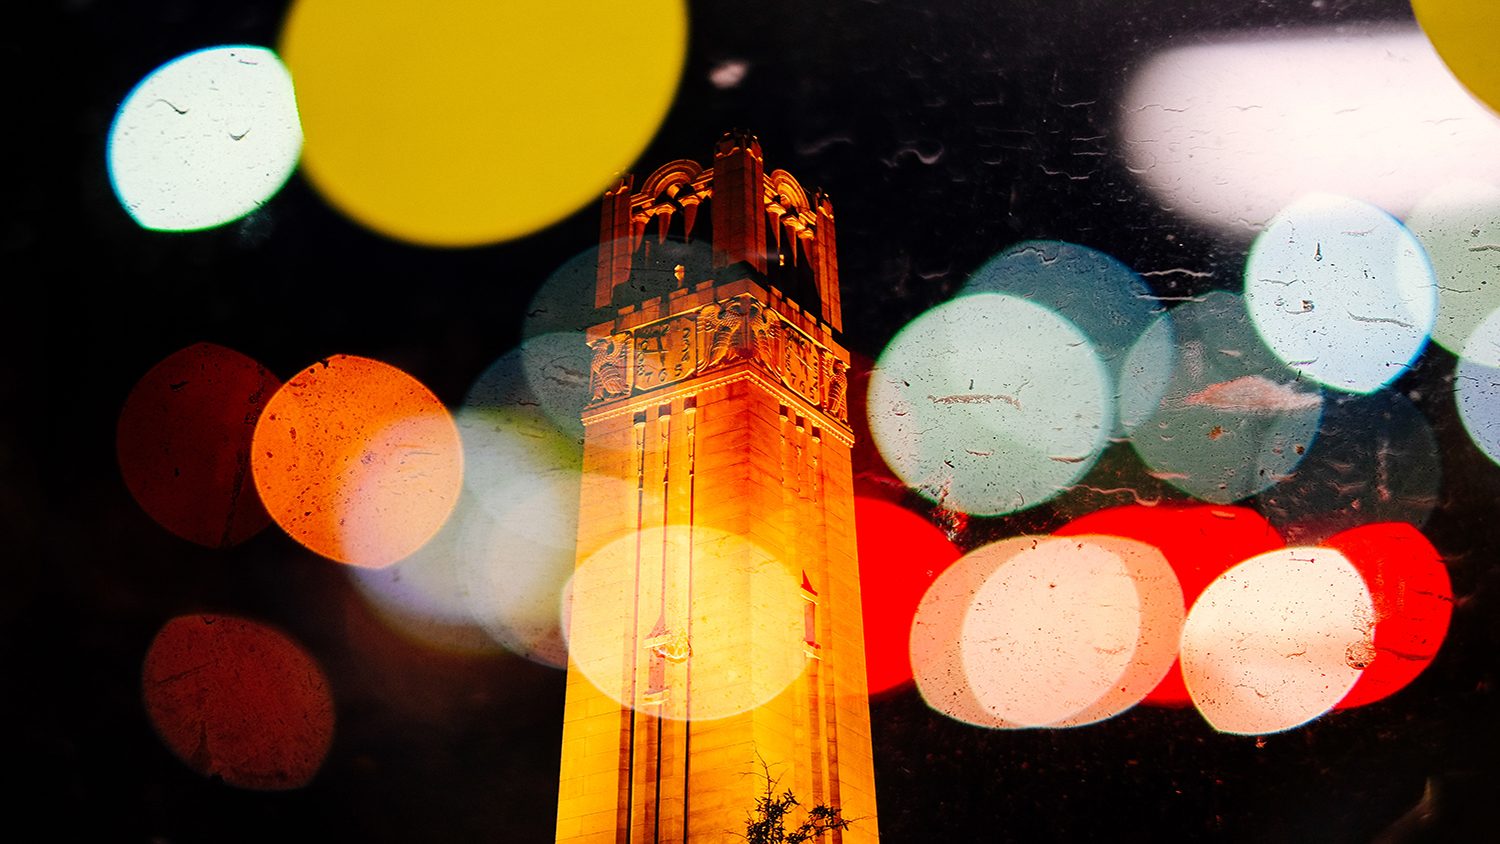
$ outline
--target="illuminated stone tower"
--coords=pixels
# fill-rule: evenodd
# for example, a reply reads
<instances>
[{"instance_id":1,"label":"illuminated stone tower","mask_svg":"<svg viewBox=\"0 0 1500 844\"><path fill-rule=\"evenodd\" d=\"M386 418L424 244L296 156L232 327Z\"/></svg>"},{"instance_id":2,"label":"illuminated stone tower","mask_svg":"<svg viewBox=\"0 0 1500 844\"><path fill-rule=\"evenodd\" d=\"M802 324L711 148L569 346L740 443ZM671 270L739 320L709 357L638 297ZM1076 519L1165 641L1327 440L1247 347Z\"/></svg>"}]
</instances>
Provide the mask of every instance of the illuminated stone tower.
<instances>
[{"instance_id":1,"label":"illuminated stone tower","mask_svg":"<svg viewBox=\"0 0 1500 844\"><path fill-rule=\"evenodd\" d=\"M590 329L592 401L583 415L586 432L578 559L570 612L572 641L563 738L557 841L562 842L732 841L766 782L757 776L761 759L804 804L836 806L856 823L824 840L849 843L878 841L855 534L847 398L848 354L834 339L842 329L832 206L822 193L809 197L789 172L765 172L758 140L741 131L720 138L711 168L683 159L662 166L635 190L629 176L605 193L595 302L602 322Z\"/></svg>"}]
</instances>

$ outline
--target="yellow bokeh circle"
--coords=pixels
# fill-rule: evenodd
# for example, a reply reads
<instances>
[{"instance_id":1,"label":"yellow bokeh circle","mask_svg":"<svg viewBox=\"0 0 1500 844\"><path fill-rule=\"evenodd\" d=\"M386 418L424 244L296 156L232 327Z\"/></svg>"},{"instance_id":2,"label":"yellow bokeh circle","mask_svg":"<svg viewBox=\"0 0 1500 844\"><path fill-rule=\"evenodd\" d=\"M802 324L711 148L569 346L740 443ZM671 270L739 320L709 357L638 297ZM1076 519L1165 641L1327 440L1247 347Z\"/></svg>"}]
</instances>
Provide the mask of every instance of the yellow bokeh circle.
<instances>
[{"instance_id":1,"label":"yellow bokeh circle","mask_svg":"<svg viewBox=\"0 0 1500 844\"><path fill-rule=\"evenodd\" d=\"M292 74L305 135L302 163L305 175L329 202L360 223L390 237L425 245L461 247L491 243L526 235L575 212L599 194L615 174L629 167L653 136L674 98L684 59L688 21L682 0L542 4L498 2L409 3L398 0L297 0L283 25L280 52Z\"/></svg>"},{"instance_id":2,"label":"yellow bokeh circle","mask_svg":"<svg viewBox=\"0 0 1500 844\"><path fill-rule=\"evenodd\" d=\"M1496 112L1500 112L1500 62L1496 61L1496 40L1500 35L1500 4L1493 0L1411 0L1417 21L1453 75L1476 97Z\"/></svg>"}]
</instances>

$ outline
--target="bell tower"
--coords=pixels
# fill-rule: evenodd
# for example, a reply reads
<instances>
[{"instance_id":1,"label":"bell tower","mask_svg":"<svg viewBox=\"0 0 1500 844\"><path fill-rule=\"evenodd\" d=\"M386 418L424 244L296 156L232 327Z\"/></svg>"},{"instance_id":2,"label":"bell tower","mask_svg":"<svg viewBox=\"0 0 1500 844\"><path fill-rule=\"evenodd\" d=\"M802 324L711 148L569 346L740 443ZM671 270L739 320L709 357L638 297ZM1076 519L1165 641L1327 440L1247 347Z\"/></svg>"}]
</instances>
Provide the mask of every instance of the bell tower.
<instances>
[{"instance_id":1,"label":"bell tower","mask_svg":"<svg viewBox=\"0 0 1500 844\"><path fill-rule=\"evenodd\" d=\"M808 808L825 803L855 822L823 840L853 844L878 841L855 530L847 398L849 357L835 337L842 330L833 207L822 192L810 197L786 170L765 171L759 142L738 130L717 141L711 167L683 159L661 166L636 188L627 176L604 194L595 303L603 320L590 329L592 398L585 412L584 475L576 569L568 614L570 645L556 841L620 844L725 840L740 832L764 787L761 763Z\"/></svg>"}]
</instances>

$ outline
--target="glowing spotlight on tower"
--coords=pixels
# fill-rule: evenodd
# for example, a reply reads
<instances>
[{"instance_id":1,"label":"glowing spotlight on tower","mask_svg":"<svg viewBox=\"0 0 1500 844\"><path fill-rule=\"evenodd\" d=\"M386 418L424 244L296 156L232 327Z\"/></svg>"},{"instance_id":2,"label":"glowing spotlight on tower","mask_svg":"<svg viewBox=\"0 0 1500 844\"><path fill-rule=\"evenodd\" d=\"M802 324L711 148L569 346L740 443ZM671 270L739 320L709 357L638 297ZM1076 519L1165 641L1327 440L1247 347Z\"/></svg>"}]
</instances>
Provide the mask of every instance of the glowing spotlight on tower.
<instances>
[{"instance_id":1,"label":"glowing spotlight on tower","mask_svg":"<svg viewBox=\"0 0 1500 844\"><path fill-rule=\"evenodd\" d=\"M262 47L239 45L207 48L173 59L146 76L123 100L110 127L107 157L112 185L123 208L142 228L185 232L209 228L235 221L263 205L281 188L297 164L304 139L290 75L276 54Z\"/></svg>"},{"instance_id":2,"label":"glowing spotlight on tower","mask_svg":"<svg viewBox=\"0 0 1500 844\"><path fill-rule=\"evenodd\" d=\"M700 526L675 525L641 530L612 540L579 564L564 600L570 659L598 689L624 705L672 720L713 720L748 711L775 698L802 674L807 659L804 603L798 574L745 537ZM621 619L628 623L624 641L644 644L639 650L622 648Z\"/></svg>"}]
</instances>

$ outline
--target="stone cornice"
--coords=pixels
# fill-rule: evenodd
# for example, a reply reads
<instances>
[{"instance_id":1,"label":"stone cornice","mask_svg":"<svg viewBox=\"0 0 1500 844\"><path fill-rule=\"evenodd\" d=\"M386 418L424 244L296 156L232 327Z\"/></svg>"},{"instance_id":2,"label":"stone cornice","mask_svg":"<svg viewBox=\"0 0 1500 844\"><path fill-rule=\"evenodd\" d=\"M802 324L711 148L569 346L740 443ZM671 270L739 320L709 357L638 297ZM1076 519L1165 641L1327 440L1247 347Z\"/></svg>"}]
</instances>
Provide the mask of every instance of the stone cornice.
<instances>
[{"instance_id":1,"label":"stone cornice","mask_svg":"<svg viewBox=\"0 0 1500 844\"><path fill-rule=\"evenodd\" d=\"M604 418L736 380L753 379L790 406L796 405L823 422L822 428L847 444L853 444L848 419L848 362L844 353L819 341L753 294L741 293L601 336L591 342L590 403L583 415L585 420Z\"/></svg>"}]
</instances>

